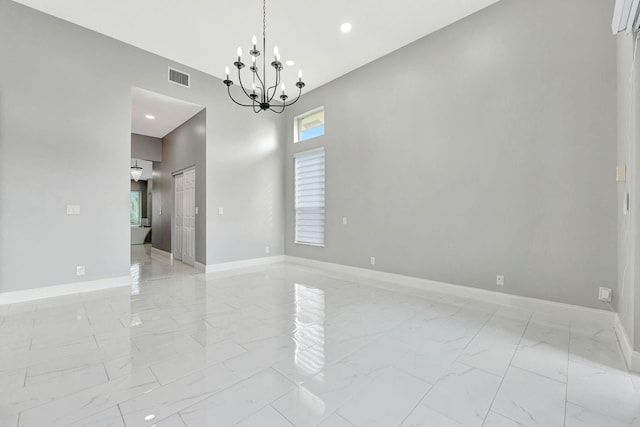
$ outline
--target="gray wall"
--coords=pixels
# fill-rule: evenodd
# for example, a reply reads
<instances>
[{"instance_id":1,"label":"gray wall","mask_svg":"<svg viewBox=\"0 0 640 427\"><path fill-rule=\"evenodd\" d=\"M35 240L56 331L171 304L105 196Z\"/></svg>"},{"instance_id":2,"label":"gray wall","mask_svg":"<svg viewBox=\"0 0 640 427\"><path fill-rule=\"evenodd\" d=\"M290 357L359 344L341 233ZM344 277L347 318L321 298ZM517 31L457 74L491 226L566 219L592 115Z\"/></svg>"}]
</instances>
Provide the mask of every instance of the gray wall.
<instances>
[{"instance_id":1,"label":"gray wall","mask_svg":"<svg viewBox=\"0 0 640 427\"><path fill-rule=\"evenodd\" d=\"M144 135L135 134L131 133L131 157L133 158L151 161L162 161L162 143L161 139Z\"/></svg>"},{"instance_id":2,"label":"gray wall","mask_svg":"<svg viewBox=\"0 0 640 427\"><path fill-rule=\"evenodd\" d=\"M619 34L617 38L618 46L618 164L627 166L627 181L618 185L618 291L619 298L618 313L626 333L635 349L640 351L640 320L638 313L640 306L640 280L638 268L640 261L640 217L636 214L640 208L640 178L634 165L640 164L640 119L638 115L640 104L640 73L637 62L633 74L632 71L634 41L631 35ZM632 206L628 215L623 214L624 192L630 192Z\"/></svg>"},{"instance_id":3,"label":"gray wall","mask_svg":"<svg viewBox=\"0 0 640 427\"><path fill-rule=\"evenodd\" d=\"M612 177L616 161L616 43L609 30L612 0L509 0L494 5L309 93L287 114L285 198L286 202L285 253L291 255L592 307L608 308L597 300L598 286L616 287L616 185ZM326 150L326 247L322 248L294 244L292 153L323 145ZM326 135L294 146L291 140L293 117L321 105L325 105ZM496 274L505 274L505 287L496 287ZM376 256L377 266L369 266L369 256ZM348 225L342 225L342 217L348 217Z\"/></svg>"},{"instance_id":4,"label":"gray wall","mask_svg":"<svg viewBox=\"0 0 640 427\"><path fill-rule=\"evenodd\" d=\"M282 158L278 122L270 115L254 115L235 106L227 99L226 88L218 79L176 63L7 0L0 0L0 57L6 66L0 67L0 292L18 290L79 281L129 275L130 252L129 205L131 142L131 87L138 87L200 105L207 109L206 185L207 207L206 263L210 264L264 256L264 244L270 244L273 255L283 254L282 201ZM167 82L167 66L173 66L191 73L191 90ZM20 186L14 185L16 176L21 176L25 163L38 172L23 179ZM66 203L80 204L81 216L65 216ZM75 276L76 265L86 265L85 277ZM224 206L226 216L212 216L216 206Z\"/></svg>"},{"instance_id":5,"label":"gray wall","mask_svg":"<svg viewBox=\"0 0 640 427\"><path fill-rule=\"evenodd\" d=\"M171 238L172 234L172 220L174 209L174 173L190 167L195 166L196 180L196 206L199 212L196 217L196 262L206 263L206 181L204 172L206 159L205 153L206 139L205 131L207 118L205 109L167 135L162 140L162 162L154 162L154 186L153 197L156 202L152 219L154 230L152 237L152 246L168 252L172 252Z\"/></svg>"}]
</instances>

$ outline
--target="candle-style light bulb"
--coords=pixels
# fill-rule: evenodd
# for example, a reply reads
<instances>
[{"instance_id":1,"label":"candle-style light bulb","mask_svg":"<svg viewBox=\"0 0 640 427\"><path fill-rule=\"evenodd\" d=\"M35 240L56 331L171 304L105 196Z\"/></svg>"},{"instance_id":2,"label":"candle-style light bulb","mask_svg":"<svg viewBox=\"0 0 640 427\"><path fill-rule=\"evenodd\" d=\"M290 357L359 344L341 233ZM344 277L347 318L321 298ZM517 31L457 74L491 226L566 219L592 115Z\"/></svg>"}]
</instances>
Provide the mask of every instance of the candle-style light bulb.
<instances>
[{"instance_id":1,"label":"candle-style light bulb","mask_svg":"<svg viewBox=\"0 0 640 427\"><path fill-rule=\"evenodd\" d=\"M256 87L255 83L252 84L253 93L254 95L256 91Z\"/></svg>"},{"instance_id":2,"label":"candle-style light bulb","mask_svg":"<svg viewBox=\"0 0 640 427\"><path fill-rule=\"evenodd\" d=\"M255 35L253 35L252 40L253 50L256 50L257 44L257 39Z\"/></svg>"},{"instance_id":3,"label":"candle-style light bulb","mask_svg":"<svg viewBox=\"0 0 640 427\"><path fill-rule=\"evenodd\" d=\"M230 71L228 66L226 67L225 68L226 79L229 80L229 75Z\"/></svg>"},{"instance_id":4,"label":"candle-style light bulb","mask_svg":"<svg viewBox=\"0 0 640 427\"><path fill-rule=\"evenodd\" d=\"M299 81L302 81L302 72L303 71L299 70L298 75Z\"/></svg>"},{"instance_id":5,"label":"candle-style light bulb","mask_svg":"<svg viewBox=\"0 0 640 427\"><path fill-rule=\"evenodd\" d=\"M282 95L285 95L285 84L283 84L285 83L281 84Z\"/></svg>"},{"instance_id":6,"label":"candle-style light bulb","mask_svg":"<svg viewBox=\"0 0 640 427\"><path fill-rule=\"evenodd\" d=\"M242 51L241 47L239 47L237 48L238 62L241 62Z\"/></svg>"},{"instance_id":7,"label":"candle-style light bulb","mask_svg":"<svg viewBox=\"0 0 640 427\"><path fill-rule=\"evenodd\" d=\"M276 59L276 61L279 56L279 51L277 46L275 46L274 49L274 56Z\"/></svg>"}]
</instances>

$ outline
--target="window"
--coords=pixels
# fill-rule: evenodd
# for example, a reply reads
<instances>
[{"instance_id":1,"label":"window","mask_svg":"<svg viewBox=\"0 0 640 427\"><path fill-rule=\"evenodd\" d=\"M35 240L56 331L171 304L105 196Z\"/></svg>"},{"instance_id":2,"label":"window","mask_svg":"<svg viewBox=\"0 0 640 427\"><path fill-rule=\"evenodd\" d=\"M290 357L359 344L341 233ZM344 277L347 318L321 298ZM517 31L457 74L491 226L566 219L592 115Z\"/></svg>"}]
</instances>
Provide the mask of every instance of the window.
<instances>
[{"instance_id":1,"label":"window","mask_svg":"<svg viewBox=\"0 0 640 427\"><path fill-rule=\"evenodd\" d=\"M130 191L130 221L131 225L141 225L141 191Z\"/></svg>"},{"instance_id":2,"label":"window","mask_svg":"<svg viewBox=\"0 0 640 427\"><path fill-rule=\"evenodd\" d=\"M325 228L325 154L323 148L295 154L294 158L295 188L295 243L324 246Z\"/></svg>"},{"instance_id":3,"label":"window","mask_svg":"<svg viewBox=\"0 0 640 427\"><path fill-rule=\"evenodd\" d=\"M325 126L324 125L324 107L319 107L321 108L309 112L295 118L295 142L299 142L324 135Z\"/></svg>"}]
</instances>

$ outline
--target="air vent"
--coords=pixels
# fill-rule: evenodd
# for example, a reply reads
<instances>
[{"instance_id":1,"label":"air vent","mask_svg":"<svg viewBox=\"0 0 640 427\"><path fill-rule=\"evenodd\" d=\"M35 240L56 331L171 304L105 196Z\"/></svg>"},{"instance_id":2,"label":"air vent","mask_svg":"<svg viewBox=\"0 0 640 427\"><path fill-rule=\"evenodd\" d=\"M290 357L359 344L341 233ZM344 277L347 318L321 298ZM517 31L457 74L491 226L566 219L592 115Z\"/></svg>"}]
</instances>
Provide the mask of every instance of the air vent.
<instances>
[{"instance_id":1,"label":"air vent","mask_svg":"<svg viewBox=\"0 0 640 427\"><path fill-rule=\"evenodd\" d=\"M190 87L190 75L181 71L169 67L168 72L168 80L176 84L186 87Z\"/></svg>"}]
</instances>

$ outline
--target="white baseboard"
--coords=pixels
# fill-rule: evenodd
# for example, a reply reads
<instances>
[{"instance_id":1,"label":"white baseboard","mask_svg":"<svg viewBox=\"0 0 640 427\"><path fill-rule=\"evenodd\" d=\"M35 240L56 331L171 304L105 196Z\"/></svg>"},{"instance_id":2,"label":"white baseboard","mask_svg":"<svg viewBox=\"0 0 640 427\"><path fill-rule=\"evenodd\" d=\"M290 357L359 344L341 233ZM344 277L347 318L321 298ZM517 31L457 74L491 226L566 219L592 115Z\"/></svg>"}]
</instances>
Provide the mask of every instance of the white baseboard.
<instances>
[{"instance_id":1,"label":"white baseboard","mask_svg":"<svg viewBox=\"0 0 640 427\"><path fill-rule=\"evenodd\" d=\"M615 330L621 349L629 370L640 374L640 352L634 350L628 335L625 329L620 320L619 316L616 313L615 320Z\"/></svg>"},{"instance_id":2,"label":"white baseboard","mask_svg":"<svg viewBox=\"0 0 640 427\"><path fill-rule=\"evenodd\" d=\"M285 256L285 262L321 269L333 271L359 278L374 280L383 282L391 287L397 286L408 287L421 290L477 300L529 310L547 313L570 320L582 321L590 323L612 327L615 322L616 313L608 311L516 295L442 282L361 268L291 256Z\"/></svg>"},{"instance_id":3,"label":"white baseboard","mask_svg":"<svg viewBox=\"0 0 640 427\"><path fill-rule=\"evenodd\" d=\"M151 256L155 256L171 261L173 260L173 254L169 252L156 248L151 247Z\"/></svg>"},{"instance_id":4,"label":"white baseboard","mask_svg":"<svg viewBox=\"0 0 640 427\"><path fill-rule=\"evenodd\" d=\"M231 270L250 267L261 266L271 264L280 263L284 262L285 258L283 254L278 256L274 256L258 258L229 262L214 264L210 264L206 265L204 269L205 273L212 273Z\"/></svg>"},{"instance_id":5,"label":"white baseboard","mask_svg":"<svg viewBox=\"0 0 640 427\"><path fill-rule=\"evenodd\" d=\"M199 271L204 272L206 272L206 265L202 263L198 262L195 262L194 264L194 268Z\"/></svg>"},{"instance_id":6,"label":"white baseboard","mask_svg":"<svg viewBox=\"0 0 640 427\"><path fill-rule=\"evenodd\" d=\"M108 289L124 286L130 286L131 280L129 275L104 279L64 284L38 288L0 293L0 305L19 303L47 298Z\"/></svg>"}]
</instances>

